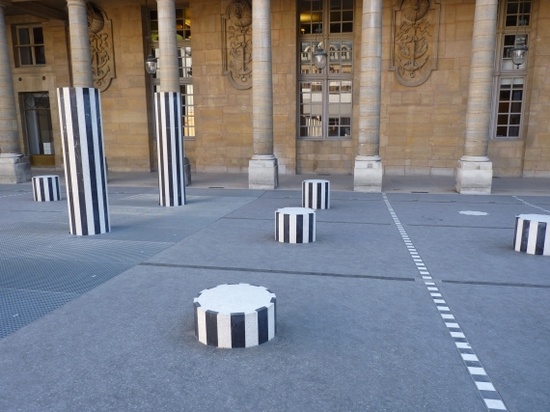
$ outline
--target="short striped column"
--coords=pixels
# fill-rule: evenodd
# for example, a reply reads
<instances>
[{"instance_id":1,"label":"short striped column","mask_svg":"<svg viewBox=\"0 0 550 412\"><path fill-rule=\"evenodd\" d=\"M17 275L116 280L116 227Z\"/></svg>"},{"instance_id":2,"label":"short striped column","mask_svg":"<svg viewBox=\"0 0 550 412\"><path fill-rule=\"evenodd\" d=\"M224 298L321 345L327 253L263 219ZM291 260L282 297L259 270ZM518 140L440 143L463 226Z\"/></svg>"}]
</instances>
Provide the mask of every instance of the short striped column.
<instances>
[{"instance_id":1,"label":"short striped column","mask_svg":"<svg viewBox=\"0 0 550 412\"><path fill-rule=\"evenodd\" d=\"M34 201L41 202L58 201L61 199L59 177L56 175L45 175L41 176L36 176L32 177L33 197Z\"/></svg>"},{"instance_id":2,"label":"short striped column","mask_svg":"<svg viewBox=\"0 0 550 412\"><path fill-rule=\"evenodd\" d=\"M550 215L530 214L521 214L516 216L516 220L514 238L514 247L515 251L522 252L533 255L541 255L550 256Z\"/></svg>"},{"instance_id":3,"label":"short striped column","mask_svg":"<svg viewBox=\"0 0 550 412\"><path fill-rule=\"evenodd\" d=\"M66 87L58 89L58 95L67 197L70 233L74 235L92 235L110 232L110 226L106 170L102 122L100 91L94 88L80 87Z\"/></svg>"},{"instance_id":4,"label":"short striped column","mask_svg":"<svg viewBox=\"0 0 550 412\"><path fill-rule=\"evenodd\" d=\"M195 335L201 343L222 348L243 348L257 346L273 339L276 333L276 295L264 287L240 283L241 284L225 284L201 291L194 300Z\"/></svg>"},{"instance_id":5,"label":"short striped column","mask_svg":"<svg viewBox=\"0 0 550 412\"><path fill-rule=\"evenodd\" d=\"M276 210L275 215L275 239L280 242L285 243L310 243L316 241L316 220L315 211L309 208L295 207L287 207Z\"/></svg>"},{"instance_id":6,"label":"short striped column","mask_svg":"<svg viewBox=\"0 0 550 412\"><path fill-rule=\"evenodd\" d=\"M184 163L182 125L182 116L181 97L180 93L174 92L157 92L155 95L155 110L157 137L158 166L159 188L159 204L162 206L180 206L186 204L184 169Z\"/></svg>"},{"instance_id":7,"label":"short striped column","mask_svg":"<svg viewBox=\"0 0 550 412\"><path fill-rule=\"evenodd\" d=\"M330 209L330 181L317 179L309 179L302 182L302 207L305 207L315 209Z\"/></svg>"}]
</instances>

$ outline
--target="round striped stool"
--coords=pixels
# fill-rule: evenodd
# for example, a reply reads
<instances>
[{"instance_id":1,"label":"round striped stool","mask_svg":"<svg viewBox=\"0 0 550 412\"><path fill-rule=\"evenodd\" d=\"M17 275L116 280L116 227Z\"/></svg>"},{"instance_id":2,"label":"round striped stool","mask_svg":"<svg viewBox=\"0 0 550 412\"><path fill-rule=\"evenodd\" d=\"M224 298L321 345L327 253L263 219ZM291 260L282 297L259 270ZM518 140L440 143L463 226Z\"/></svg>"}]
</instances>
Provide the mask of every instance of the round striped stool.
<instances>
[{"instance_id":1,"label":"round striped stool","mask_svg":"<svg viewBox=\"0 0 550 412\"><path fill-rule=\"evenodd\" d=\"M241 284L225 284L201 291L194 300L195 335L201 343L222 348L243 348L257 346L274 338L276 331L276 295L264 287L240 283Z\"/></svg>"},{"instance_id":2,"label":"round striped stool","mask_svg":"<svg viewBox=\"0 0 550 412\"><path fill-rule=\"evenodd\" d=\"M302 182L302 207L306 207L314 209L330 209L330 181L317 179L309 179Z\"/></svg>"},{"instance_id":3,"label":"round striped stool","mask_svg":"<svg viewBox=\"0 0 550 412\"><path fill-rule=\"evenodd\" d=\"M60 192L60 188L59 177L56 175L44 175L42 176L36 176L32 177L33 199L38 202L58 201L61 200Z\"/></svg>"},{"instance_id":4,"label":"round striped stool","mask_svg":"<svg viewBox=\"0 0 550 412\"><path fill-rule=\"evenodd\" d=\"M516 217L514 240L514 247L515 251L522 252L529 254L550 256L550 215L530 214L521 214Z\"/></svg>"},{"instance_id":5,"label":"round striped stool","mask_svg":"<svg viewBox=\"0 0 550 412\"><path fill-rule=\"evenodd\" d=\"M314 209L299 207L287 207L276 210L275 215L275 239L280 242L285 243L310 243L316 241L316 218Z\"/></svg>"}]
</instances>

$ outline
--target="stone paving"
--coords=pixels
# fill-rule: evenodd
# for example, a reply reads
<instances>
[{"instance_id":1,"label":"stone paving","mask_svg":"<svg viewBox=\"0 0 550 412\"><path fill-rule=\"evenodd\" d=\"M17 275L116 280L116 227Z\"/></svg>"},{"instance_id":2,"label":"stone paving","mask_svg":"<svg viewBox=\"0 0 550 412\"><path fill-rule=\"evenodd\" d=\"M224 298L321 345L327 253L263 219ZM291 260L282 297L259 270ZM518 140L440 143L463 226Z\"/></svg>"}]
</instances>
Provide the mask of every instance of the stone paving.
<instances>
[{"instance_id":1,"label":"stone paving","mask_svg":"<svg viewBox=\"0 0 550 412\"><path fill-rule=\"evenodd\" d=\"M274 211L279 207L300 206L299 176L287 179L277 191L252 191L245 188L242 179L225 180L198 174L187 191L188 205L175 208L159 207L154 176L111 175L109 186L111 233L84 237L69 235L64 191L60 202L33 202L30 184L0 185L0 410L5 411L366 411L547 411L550 407L550 257L517 253L512 248L515 216L522 213L550 214L550 188L548 179L494 182L498 195L466 196L454 193L449 179L388 180L383 193L359 193L349 190L349 179L331 176L331 209L317 211L317 241L309 244L283 244L274 240ZM244 349L220 349L200 344L194 336L193 299L204 288L239 282L265 286L277 295L277 336L263 345Z\"/></svg>"}]
</instances>

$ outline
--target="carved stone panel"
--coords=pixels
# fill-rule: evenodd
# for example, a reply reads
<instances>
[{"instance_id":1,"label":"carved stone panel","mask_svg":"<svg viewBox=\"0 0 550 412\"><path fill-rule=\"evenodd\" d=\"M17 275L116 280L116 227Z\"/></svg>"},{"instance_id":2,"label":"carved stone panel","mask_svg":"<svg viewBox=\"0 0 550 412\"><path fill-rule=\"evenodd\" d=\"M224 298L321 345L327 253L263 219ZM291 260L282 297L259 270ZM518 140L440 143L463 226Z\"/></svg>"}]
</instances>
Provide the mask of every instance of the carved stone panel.
<instances>
[{"instance_id":1,"label":"carved stone panel","mask_svg":"<svg viewBox=\"0 0 550 412\"><path fill-rule=\"evenodd\" d=\"M225 14L222 18L222 56L223 72L228 78L233 87L242 90L252 88L252 9L249 0L233 0L228 6Z\"/></svg>"},{"instance_id":2,"label":"carved stone panel","mask_svg":"<svg viewBox=\"0 0 550 412\"><path fill-rule=\"evenodd\" d=\"M406 86L418 86L427 81L432 71L437 68L439 25L440 6L438 0L398 0L393 13L392 36L392 67L399 82Z\"/></svg>"},{"instance_id":3,"label":"carved stone panel","mask_svg":"<svg viewBox=\"0 0 550 412\"><path fill-rule=\"evenodd\" d=\"M87 13L89 32L91 55L92 70L94 82L94 87L103 92L110 86L112 79L116 77L114 55L112 27L111 20L107 19L105 12L95 4L87 2Z\"/></svg>"}]
</instances>

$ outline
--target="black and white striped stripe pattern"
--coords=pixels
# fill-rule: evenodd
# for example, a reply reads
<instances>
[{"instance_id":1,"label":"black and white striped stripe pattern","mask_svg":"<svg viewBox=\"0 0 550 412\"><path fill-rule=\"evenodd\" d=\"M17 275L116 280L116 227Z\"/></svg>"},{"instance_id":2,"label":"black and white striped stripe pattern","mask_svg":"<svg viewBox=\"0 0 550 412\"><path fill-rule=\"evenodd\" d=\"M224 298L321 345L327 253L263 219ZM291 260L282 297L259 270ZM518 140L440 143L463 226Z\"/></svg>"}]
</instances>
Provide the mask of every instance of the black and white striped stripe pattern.
<instances>
[{"instance_id":1,"label":"black and white striped stripe pattern","mask_svg":"<svg viewBox=\"0 0 550 412\"><path fill-rule=\"evenodd\" d=\"M280 242L285 243L310 243L316 241L316 220L315 211L309 208L295 207L287 207L276 210L275 215L275 239Z\"/></svg>"},{"instance_id":2,"label":"black and white striped stripe pattern","mask_svg":"<svg viewBox=\"0 0 550 412\"><path fill-rule=\"evenodd\" d=\"M162 206L180 206L186 203L183 154L182 118L181 97L180 93L174 92L157 92L155 95L155 104L158 158L159 194L159 204Z\"/></svg>"},{"instance_id":3,"label":"black and white striped stripe pattern","mask_svg":"<svg viewBox=\"0 0 550 412\"><path fill-rule=\"evenodd\" d=\"M413 244L390 203L385 193L383 193L383 198L395 224L414 262L433 301L461 357L463 362L474 382L483 400L488 411L506 411L507 409L500 395L493 385L483 366L475 353L456 319L453 314L422 259Z\"/></svg>"},{"instance_id":4,"label":"black and white striped stripe pattern","mask_svg":"<svg viewBox=\"0 0 550 412\"><path fill-rule=\"evenodd\" d=\"M514 251L523 252L533 255L541 255L550 256L550 215L532 214L521 214L516 217L514 241Z\"/></svg>"},{"instance_id":5,"label":"black and white striped stripe pattern","mask_svg":"<svg viewBox=\"0 0 550 412\"><path fill-rule=\"evenodd\" d=\"M58 93L66 185L70 233L76 235L91 235L109 232L110 228L105 156L104 149L100 93L98 89L78 87L58 88Z\"/></svg>"},{"instance_id":6,"label":"black and white striped stripe pattern","mask_svg":"<svg viewBox=\"0 0 550 412\"><path fill-rule=\"evenodd\" d=\"M309 179L302 182L302 207L305 207L315 209L330 209L330 181L317 179Z\"/></svg>"},{"instance_id":7,"label":"black and white striped stripe pattern","mask_svg":"<svg viewBox=\"0 0 550 412\"><path fill-rule=\"evenodd\" d=\"M257 346L273 339L276 333L276 295L264 287L245 284L225 284L201 291L194 301L195 335L201 343L221 348L243 348Z\"/></svg>"},{"instance_id":8,"label":"black and white striped stripe pattern","mask_svg":"<svg viewBox=\"0 0 550 412\"><path fill-rule=\"evenodd\" d=\"M45 175L41 176L36 176L32 177L33 197L34 201L41 202L58 201L61 199L60 192L60 188L59 177L56 175Z\"/></svg>"}]
</instances>

